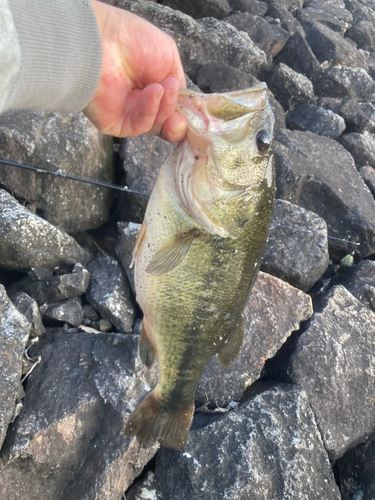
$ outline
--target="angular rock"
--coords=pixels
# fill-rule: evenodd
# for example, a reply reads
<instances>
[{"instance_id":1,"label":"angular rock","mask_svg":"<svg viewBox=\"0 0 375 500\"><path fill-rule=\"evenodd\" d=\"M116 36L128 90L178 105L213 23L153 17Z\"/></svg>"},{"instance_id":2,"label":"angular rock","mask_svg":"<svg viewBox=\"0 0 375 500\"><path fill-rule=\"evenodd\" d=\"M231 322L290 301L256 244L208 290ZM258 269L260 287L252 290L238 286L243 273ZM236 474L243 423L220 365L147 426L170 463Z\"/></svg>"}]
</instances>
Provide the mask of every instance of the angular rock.
<instances>
[{"instance_id":1,"label":"angular rock","mask_svg":"<svg viewBox=\"0 0 375 500\"><path fill-rule=\"evenodd\" d=\"M282 6L287 9L289 13L294 13L299 9L303 7L304 0L263 0L270 6Z\"/></svg>"},{"instance_id":2,"label":"angular rock","mask_svg":"<svg viewBox=\"0 0 375 500\"><path fill-rule=\"evenodd\" d=\"M248 13L236 13L225 19L226 21L237 29L246 32L250 37L260 48L274 57L279 53L284 46L289 37L289 33L276 24L271 24L261 17Z\"/></svg>"},{"instance_id":3,"label":"angular rock","mask_svg":"<svg viewBox=\"0 0 375 500\"><path fill-rule=\"evenodd\" d=\"M375 102L375 82L363 68L354 68L343 66L334 66L322 75L315 89L317 97L332 97L360 101Z\"/></svg>"},{"instance_id":4,"label":"angular rock","mask_svg":"<svg viewBox=\"0 0 375 500\"><path fill-rule=\"evenodd\" d=\"M361 20L350 28L346 34L347 37L349 37L356 42L357 47L366 51L375 51L375 28L373 24L369 21L365 20Z\"/></svg>"},{"instance_id":5,"label":"angular rock","mask_svg":"<svg viewBox=\"0 0 375 500\"><path fill-rule=\"evenodd\" d=\"M371 103L352 101L354 100L345 100L327 97L318 98L318 106L328 109L341 116L345 120L347 133L355 132L360 133L366 131L371 132L375 132L375 106Z\"/></svg>"},{"instance_id":6,"label":"angular rock","mask_svg":"<svg viewBox=\"0 0 375 500\"><path fill-rule=\"evenodd\" d=\"M293 382L305 390L314 413L326 448L332 461L339 458L349 449L366 440L375 431L375 376L373 367L375 352L374 336L375 332L375 314L362 304L340 284L335 287L323 298L305 330L296 341L291 354L284 357L280 354L280 361L275 363L268 375L279 380Z\"/></svg>"},{"instance_id":7,"label":"angular rock","mask_svg":"<svg viewBox=\"0 0 375 500\"><path fill-rule=\"evenodd\" d=\"M260 79L264 78L270 59L245 33L241 33L227 23L211 18L206 18L196 21L187 15L158 4L141 0L116 0L115 4L143 17L165 31L173 37L177 44L182 62L186 73L194 80L199 69L203 64L216 63L235 67Z\"/></svg>"},{"instance_id":8,"label":"angular rock","mask_svg":"<svg viewBox=\"0 0 375 500\"><path fill-rule=\"evenodd\" d=\"M374 79L375 79L375 50L374 52L370 52L368 55L367 63L368 65L368 72L370 76Z\"/></svg>"},{"instance_id":9,"label":"angular rock","mask_svg":"<svg viewBox=\"0 0 375 500\"><path fill-rule=\"evenodd\" d=\"M346 125L343 118L329 110L306 103L305 103L288 112L286 119L287 127L292 130L309 131L319 135L335 139L339 137L344 132Z\"/></svg>"},{"instance_id":10,"label":"angular rock","mask_svg":"<svg viewBox=\"0 0 375 500\"><path fill-rule=\"evenodd\" d=\"M282 200L276 200L267 243L263 257L261 269L265 272L277 277L306 292L319 280L327 268L329 261L327 233L327 227L325 222L322 218L311 212Z\"/></svg>"},{"instance_id":11,"label":"angular rock","mask_svg":"<svg viewBox=\"0 0 375 500\"><path fill-rule=\"evenodd\" d=\"M365 183L370 190L374 197L375 199L375 169L371 167L365 166L360 169L360 173Z\"/></svg>"},{"instance_id":12,"label":"angular rock","mask_svg":"<svg viewBox=\"0 0 375 500\"><path fill-rule=\"evenodd\" d=\"M375 168L375 135L365 132L361 134L357 133L351 133L342 135L337 141L350 152L354 159L357 169L359 169L364 166L368 165Z\"/></svg>"},{"instance_id":13,"label":"angular rock","mask_svg":"<svg viewBox=\"0 0 375 500\"><path fill-rule=\"evenodd\" d=\"M353 159L349 153L335 141L309 132L291 131L282 129L276 131L275 156L277 187L277 197L300 206L315 213L324 219L327 223L329 238L329 248L331 259L339 260L353 250L353 245L347 241L360 243L354 250L363 258L375 252L375 205L374 200L355 167Z\"/></svg>"},{"instance_id":14,"label":"angular rock","mask_svg":"<svg viewBox=\"0 0 375 500\"><path fill-rule=\"evenodd\" d=\"M134 272L134 267L130 268L130 265L132 261L132 254L136 238L140 229L141 225L136 223L124 223L118 222L119 234L119 238L118 242L116 246L116 254L125 272L132 290L134 296L136 295L135 291Z\"/></svg>"},{"instance_id":15,"label":"angular rock","mask_svg":"<svg viewBox=\"0 0 375 500\"><path fill-rule=\"evenodd\" d=\"M26 111L13 111L0 115L0 151L3 158L35 167L106 182L112 182L114 177L112 137L103 135L82 113L74 114L63 114ZM109 212L113 199L113 190L98 186L8 166L0 165L0 181L13 194L30 202L43 212L43 217L56 227L69 232L85 231L99 227L108 220ZM86 200L90 200L89 210Z\"/></svg>"},{"instance_id":16,"label":"angular rock","mask_svg":"<svg viewBox=\"0 0 375 500\"><path fill-rule=\"evenodd\" d=\"M267 12L267 16L274 19L276 22L280 23L281 27L285 30L291 35L297 32L303 33L303 29L301 25L298 21L293 15L282 0L280 2L270 3Z\"/></svg>"},{"instance_id":17,"label":"angular rock","mask_svg":"<svg viewBox=\"0 0 375 500\"><path fill-rule=\"evenodd\" d=\"M229 15L231 9L229 5L227 0L205 0L205 2L198 0L191 0L187 2L183 0L162 0L162 4L185 13L194 18L198 19L204 17L213 17L219 19Z\"/></svg>"},{"instance_id":18,"label":"angular rock","mask_svg":"<svg viewBox=\"0 0 375 500\"><path fill-rule=\"evenodd\" d=\"M83 315L83 311L82 307L81 300L77 297L54 303L50 303L44 313L44 318L56 321L65 322L70 325L78 327L82 323Z\"/></svg>"},{"instance_id":19,"label":"angular rock","mask_svg":"<svg viewBox=\"0 0 375 500\"><path fill-rule=\"evenodd\" d=\"M72 237L31 212L21 205L9 194L5 190L0 190L0 267L11 270L28 271L33 267L47 267L52 268L62 263L71 264L78 262L87 262L92 256L79 245Z\"/></svg>"},{"instance_id":20,"label":"angular rock","mask_svg":"<svg viewBox=\"0 0 375 500\"><path fill-rule=\"evenodd\" d=\"M12 419L20 384L22 368L22 361L27 342L30 332L30 324L26 318L19 312L7 295L4 287L0 284L0 378L1 382L0 387L0 450L2 446L6 435L8 426Z\"/></svg>"},{"instance_id":21,"label":"angular rock","mask_svg":"<svg viewBox=\"0 0 375 500\"><path fill-rule=\"evenodd\" d=\"M297 31L287 41L283 49L279 55L279 59L290 68L296 72L305 76L314 84L319 80L322 70L319 62L306 41L305 37L301 33Z\"/></svg>"},{"instance_id":22,"label":"angular rock","mask_svg":"<svg viewBox=\"0 0 375 500\"><path fill-rule=\"evenodd\" d=\"M157 450L155 446L148 449L140 449L136 439L125 437L123 429L127 418L145 392L153 385L152 372L144 371L136 357L138 340L136 336L117 334L53 333L29 351L32 357L41 356L41 363L29 375L23 409L9 430L7 442L0 457L0 484L3 498L15 498L14 493L27 499L80 500L86 499L107 500L119 500Z\"/></svg>"},{"instance_id":23,"label":"angular rock","mask_svg":"<svg viewBox=\"0 0 375 500\"><path fill-rule=\"evenodd\" d=\"M92 321L97 321L99 318L98 314L92 306L88 304L84 304L83 306L83 310L84 316L87 320Z\"/></svg>"},{"instance_id":24,"label":"angular rock","mask_svg":"<svg viewBox=\"0 0 375 500\"><path fill-rule=\"evenodd\" d=\"M30 336L35 337L43 336L45 333L45 328L42 321L37 302L24 292L20 292L10 297L20 313L28 320L31 325Z\"/></svg>"},{"instance_id":25,"label":"angular rock","mask_svg":"<svg viewBox=\"0 0 375 500\"><path fill-rule=\"evenodd\" d=\"M114 325L118 327L124 332L130 333L131 331L135 316L135 303L131 293L130 287L123 270L115 259L108 257L99 257L89 262L88 267L91 277L90 283L86 293L86 298L90 303L104 318L109 320Z\"/></svg>"},{"instance_id":26,"label":"angular rock","mask_svg":"<svg viewBox=\"0 0 375 500\"><path fill-rule=\"evenodd\" d=\"M229 4L232 10L232 11L249 12L253 14L258 15L263 17L266 14L268 7L266 3L262 1L254 0L229 0Z\"/></svg>"},{"instance_id":27,"label":"angular rock","mask_svg":"<svg viewBox=\"0 0 375 500\"><path fill-rule=\"evenodd\" d=\"M221 415L205 415L196 419L184 452L162 449L157 453L155 474L164 500L195 500L202 497L202 491L206 500L215 500L219 497L224 500L238 500L242 499L261 500L271 500L286 498L293 500L339 500L340 496L316 423L305 394L296 387L280 384L266 387L234 410Z\"/></svg>"},{"instance_id":28,"label":"angular rock","mask_svg":"<svg viewBox=\"0 0 375 500\"><path fill-rule=\"evenodd\" d=\"M340 459L335 464L335 469L337 473L338 481L342 500L370 499L375 498L375 464L374 460L375 452L375 435L365 443L359 445L355 448L350 450Z\"/></svg>"},{"instance_id":29,"label":"angular rock","mask_svg":"<svg viewBox=\"0 0 375 500\"><path fill-rule=\"evenodd\" d=\"M342 285L364 305L372 311L375 312L375 261L363 260L353 267L348 268L340 274L333 277L330 284L331 286Z\"/></svg>"},{"instance_id":30,"label":"angular rock","mask_svg":"<svg viewBox=\"0 0 375 500\"><path fill-rule=\"evenodd\" d=\"M316 99L314 93L313 86L309 79L303 75L294 71L284 64L283 63L279 63L271 70L267 78L267 83L270 89L279 103L283 106L284 110L292 109L297 106L304 103L309 103L316 104Z\"/></svg>"},{"instance_id":31,"label":"angular rock","mask_svg":"<svg viewBox=\"0 0 375 500\"><path fill-rule=\"evenodd\" d=\"M353 22L353 17L350 11L346 10L344 1L340 0L309 0L304 3L304 7L320 13L325 13L329 14L337 19L346 23L349 25Z\"/></svg>"},{"instance_id":32,"label":"angular rock","mask_svg":"<svg viewBox=\"0 0 375 500\"><path fill-rule=\"evenodd\" d=\"M223 368L215 357L211 359L198 385L196 393L196 402L199 406L208 404L222 406L228 405L230 401L239 401L247 387L259 378L266 360L273 357L292 332L299 329L300 322L305 321L312 315L311 299L301 291L294 288L279 279L263 273L259 273L244 311L245 323L245 331L243 345L236 359L229 368Z\"/></svg>"},{"instance_id":33,"label":"angular rock","mask_svg":"<svg viewBox=\"0 0 375 500\"><path fill-rule=\"evenodd\" d=\"M346 22L338 18L330 12L318 10L311 7L300 9L297 14L297 19L305 29L311 22L318 22L328 27L332 30L337 32L342 35L344 35L350 25Z\"/></svg>"},{"instance_id":34,"label":"angular rock","mask_svg":"<svg viewBox=\"0 0 375 500\"><path fill-rule=\"evenodd\" d=\"M362 20L367 20L375 24L375 11L371 8L365 5L364 3L357 0L344 0L345 6L346 9L351 12L354 22L358 22Z\"/></svg>"},{"instance_id":35,"label":"angular rock","mask_svg":"<svg viewBox=\"0 0 375 500\"><path fill-rule=\"evenodd\" d=\"M130 488L130 489L126 494L126 500L142 500L146 499L151 500L163 500L160 490L160 488L156 480L155 476L153 472L149 471L144 479Z\"/></svg>"}]
</instances>

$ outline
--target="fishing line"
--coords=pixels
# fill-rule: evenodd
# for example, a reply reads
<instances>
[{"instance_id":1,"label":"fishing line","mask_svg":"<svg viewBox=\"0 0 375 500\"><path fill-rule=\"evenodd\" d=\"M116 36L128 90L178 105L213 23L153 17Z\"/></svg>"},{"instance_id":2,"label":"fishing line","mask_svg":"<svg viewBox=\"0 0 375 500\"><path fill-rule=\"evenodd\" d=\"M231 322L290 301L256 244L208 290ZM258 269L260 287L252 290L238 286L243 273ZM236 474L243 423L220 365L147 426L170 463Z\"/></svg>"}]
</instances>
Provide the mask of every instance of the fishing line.
<instances>
[{"instance_id":1,"label":"fishing line","mask_svg":"<svg viewBox=\"0 0 375 500\"><path fill-rule=\"evenodd\" d=\"M318 231L312 231L307 229L303 229L296 226L293 227L280 224L275 224L274 226L278 227L282 227L288 229L292 229L297 231L313 233L314 234L318 234ZM327 238L330 239L336 240L354 245L358 246L361 244L360 243L347 240L340 238L334 237L327 235ZM271 226L272 228L272 224L271 222Z\"/></svg>"}]
</instances>

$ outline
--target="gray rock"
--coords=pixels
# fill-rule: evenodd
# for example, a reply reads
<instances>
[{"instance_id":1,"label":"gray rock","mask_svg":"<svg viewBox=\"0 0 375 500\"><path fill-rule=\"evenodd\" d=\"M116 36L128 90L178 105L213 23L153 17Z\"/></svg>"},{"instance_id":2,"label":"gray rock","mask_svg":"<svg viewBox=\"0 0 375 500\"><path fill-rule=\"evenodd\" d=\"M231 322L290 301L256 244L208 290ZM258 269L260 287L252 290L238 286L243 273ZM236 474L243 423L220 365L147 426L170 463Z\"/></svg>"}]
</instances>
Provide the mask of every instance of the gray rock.
<instances>
[{"instance_id":1,"label":"gray rock","mask_svg":"<svg viewBox=\"0 0 375 500\"><path fill-rule=\"evenodd\" d=\"M304 3L304 0L263 0L270 6L282 6L288 10L288 12L292 13L296 13L297 10L302 8Z\"/></svg>"},{"instance_id":2,"label":"gray rock","mask_svg":"<svg viewBox=\"0 0 375 500\"><path fill-rule=\"evenodd\" d=\"M163 500L160 490L160 488L156 480L155 476L153 472L149 471L144 479L130 488L130 489L126 494L126 500Z\"/></svg>"},{"instance_id":3,"label":"gray rock","mask_svg":"<svg viewBox=\"0 0 375 500\"><path fill-rule=\"evenodd\" d=\"M194 80L199 69L203 64L216 63L235 67L260 79L264 78L270 59L245 33L241 33L227 23L211 18L206 18L196 21L187 15L158 4L142 0L116 0L115 4L145 18L172 36L176 41L184 68L187 74Z\"/></svg>"},{"instance_id":4,"label":"gray rock","mask_svg":"<svg viewBox=\"0 0 375 500\"><path fill-rule=\"evenodd\" d=\"M131 332L135 316L135 303L131 293L130 287L124 272L116 260L110 257L99 257L89 262L88 267L91 277L90 283L86 293L86 298L90 303L104 318L109 320L114 325L118 327L124 332Z\"/></svg>"},{"instance_id":5,"label":"gray rock","mask_svg":"<svg viewBox=\"0 0 375 500\"><path fill-rule=\"evenodd\" d=\"M231 9L229 5L227 0L206 0L204 3L199 0L191 0L187 2L183 0L162 0L162 4L185 13L191 16L196 19L204 17L213 17L219 19L229 15Z\"/></svg>"},{"instance_id":6,"label":"gray rock","mask_svg":"<svg viewBox=\"0 0 375 500\"><path fill-rule=\"evenodd\" d=\"M198 385L196 393L196 402L199 406L209 404L221 407L226 406L232 401L239 401L247 387L253 382L259 378L266 360L273 357L292 332L299 329L300 323L307 320L312 314L311 298L301 291L274 277L263 273L259 273L244 311L245 323L245 333L242 347L236 359L229 368L223 368L215 358L211 359Z\"/></svg>"},{"instance_id":7,"label":"gray rock","mask_svg":"<svg viewBox=\"0 0 375 500\"><path fill-rule=\"evenodd\" d=\"M116 334L54 333L40 341L40 345L30 350L32 356L41 356L42 361L29 376L24 406L15 422L9 430L8 438L0 459L0 479L2 495L6 499L26 498L30 500L46 499L61 500L119 500L157 450L155 446L148 449L140 449L135 438L124 437L123 425L140 398L153 385L152 372L144 372L137 359L137 336Z\"/></svg>"},{"instance_id":8,"label":"gray rock","mask_svg":"<svg viewBox=\"0 0 375 500\"><path fill-rule=\"evenodd\" d=\"M275 97L286 111L304 103L309 103L316 104L316 99L314 93L313 86L309 79L303 75L294 71L284 64L279 63L271 70L267 78L267 82Z\"/></svg>"},{"instance_id":9,"label":"gray rock","mask_svg":"<svg viewBox=\"0 0 375 500\"><path fill-rule=\"evenodd\" d=\"M279 25L291 35L297 32L303 33L303 29L301 25L296 18L292 14L293 9L289 10L284 1L280 0L282 1L269 3L269 6L267 12L267 16L274 19L277 22L281 24Z\"/></svg>"},{"instance_id":10,"label":"gray rock","mask_svg":"<svg viewBox=\"0 0 375 500\"><path fill-rule=\"evenodd\" d=\"M362 260L356 266L345 269L345 271L338 275L333 277L331 281L331 286L342 285L364 305L372 311L375 312L375 262L368 260Z\"/></svg>"},{"instance_id":11,"label":"gray rock","mask_svg":"<svg viewBox=\"0 0 375 500\"><path fill-rule=\"evenodd\" d=\"M0 190L0 267L11 270L28 271L33 267L47 267L52 268L61 263L72 264L79 262L87 262L92 256L81 247L73 238L63 231L55 227L48 222L34 214L21 205L9 194L5 190Z\"/></svg>"},{"instance_id":12,"label":"gray rock","mask_svg":"<svg viewBox=\"0 0 375 500\"><path fill-rule=\"evenodd\" d=\"M319 62L306 41L305 37L301 33L297 31L287 41L283 49L279 55L279 59L290 68L296 72L305 76L314 84L319 80L322 70Z\"/></svg>"},{"instance_id":13,"label":"gray rock","mask_svg":"<svg viewBox=\"0 0 375 500\"><path fill-rule=\"evenodd\" d=\"M227 18L225 20L239 30L247 33L250 37L260 48L274 57L279 53L284 46L289 36L288 32L275 23L271 24L261 17L250 13L237 13L239 14L234 14Z\"/></svg>"},{"instance_id":14,"label":"gray rock","mask_svg":"<svg viewBox=\"0 0 375 500\"><path fill-rule=\"evenodd\" d=\"M352 101L354 100L345 100L327 97L318 98L318 106L328 109L341 116L345 120L347 133L354 132L360 133L366 131L371 132L375 132L375 106L371 103Z\"/></svg>"},{"instance_id":15,"label":"gray rock","mask_svg":"<svg viewBox=\"0 0 375 500\"><path fill-rule=\"evenodd\" d=\"M360 101L375 102L375 82L363 68L354 68L343 66L336 66L333 67L323 74L315 89L316 93L319 97L332 97Z\"/></svg>"},{"instance_id":16,"label":"gray rock","mask_svg":"<svg viewBox=\"0 0 375 500\"><path fill-rule=\"evenodd\" d=\"M345 3L341 0L308 0L304 2L304 7L315 11L321 13L327 13L341 21L347 23L348 25L352 23L353 17L350 11L346 10Z\"/></svg>"},{"instance_id":17,"label":"gray rock","mask_svg":"<svg viewBox=\"0 0 375 500\"><path fill-rule=\"evenodd\" d=\"M353 250L353 245L341 240L360 242L359 246L355 247L357 254L363 258L375 252L375 204L372 196L355 167L353 159L349 153L339 144L335 141L309 132L291 131L283 129L276 131L275 156L277 187L277 197L300 206L315 213L324 219L327 223L329 238L329 249L331 258L338 260Z\"/></svg>"},{"instance_id":18,"label":"gray rock","mask_svg":"<svg viewBox=\"0 0 375 500\"><path fill-rule=\"evenodd\" d=\"M350 152L354 159L357 169L359 169L364 166L368 165L375 168L375 136L367 132L362 133L351 133L342 135L337 141Z\"/></svg>"},{"instance_id":19,"label":"gray rock","mask_svg":"<svg viewBox=\"0 0 375 500\"><path fill-rule=\"evenodd\" d=\"M10 297L20 313L28 320L31 325L30 336L35 337L39 337L45 335L45 328L42 321L37 302L24 292L20 292Z\"/></svg>"},{"instance_id":20,"label":"gray rock","mask_svg":"<svg viewBox=\"0 0 375 500\"><path fill-rule=\"evenodd\" d=\"M132 254L136 238L140 229L141 225L132 222L128 223L124 223L118 222L119 234L119 239L116 246L116 254L125 272L135 297L134 267L130 268L130 265L132 261Z\"/></svg>"},{"instance_id":21,"label":"gray rock","mask_svg":"<svg viewBox=\"0 0 375 500\"><path fill-rule=\"evenodd\" d=\"M87 320L92 321L97 321L99 318L98 314L92 306L88 304L84 304L83 306L83 310L84 316Z\"/></svg>"},{"instance_id":22,"label":"gray rock","mask_svg":"<svg viewBox=\"0 0 375 500\"><path fill-rule=\"evenodd\" d=\"M74 114L63 114L26 111L13 111L0 115L0 151L2 157L11 160L40 168L112 183L114 176L112 137L103 135L82 113ZM43 217L56 227L69 232L85 231L99 227L108 220L109 212L113 199L113 190L102 187L13 167L1 167L0 174L0 181L13 194L30 202L43 212ZM89 210L87 200L90 200Z\"/></svg>"},{"instance_id":23,"label":"gray rock","mask_svg":"<svg viewBox=\"0 0 375 500\"><path fill-rule=\"evenodd\" d=\"M293 500L339 500L340 496L330 466L315 420L304 393L297 388L289 385L268 386L234 410L219 416L206 415L196 420L184 452L177 452L163 448L157 454L155 474L164 500L195 500L202 497L202 491L206 500L238 500L242 499L261 500L272 500L286 498Z\"/></svg>"},{"instance_id":24,"label":"gray rock","mask_svg":"<svg viewBox=\"0 0 375 500\"><path fill-rule=\"evenodd\" d=\"M229 4L232 10L232 11L249 12L253 14L258 15L263 17L266 14L268 7L266 3L262 1L254 0L229 0Z\"/></svg>"},{"instance_id":25,"label":"gray rock","mask_svg":"<svg viewBox=\"0 0 375 500\"><path fill-rule=\"evenodd\" d=\"M370 190L374 197L375 199L375 169L371 167L365 166L360 169L360 173L363 179L367 186Z\"/></svg>"},{"instance_id":26,"label":"gray rock","mask_svg":"<svg viewBox=\"0 0 375 500\"><path fill-rule=\"evenodd\" d=\"M367 61L368 67L368 72L370 76L374 79L375 79L375 52L370 52L369 54L368 52L368 57Z\"/></svg>"},{"instance_id":27,"label":"gray rock","mask_svg":"<svg viewBox=\"0 0 375 500\"><path fill-rule=\"evenodd\" d=\"M83 315L83 311L81 301L78 297L75 298L67 299L63 301L49 304L44 314L44 318L57 321L69 323L67 324L78 327L82 323Z\"/></svg>"},{"instance_id":28,"label":"gray rock","mask_svg":"<svg viewBox=\"0 0 375 500\"><path fill-rule=\"evenodd\" d=\"M296 341L291 355L276 363L268 375L277 379L296 383L305 390L315 415L326 448L332 461L339 458L349 449L366 440L375 430L375 376L373 367L375 352L374 338L375 332L375 314L362 304L341 285L335 287L323 298L305 330Z\"/></svg>"},{"instance_id":29,"label":"gray rock","mask_svg":"<svg viewBox=\"0 0 375 500\"><path fill-rule=\"evenodd\" d=\"M297 12L297 19L305 29L311 22L318 22L328 27L332 30L344 35L350 25L346 22L338 18L330 12L320 10L310 7L304 8Z\"/></svg>"},{"instance_id":30,"label":"gray rock","mask_svg":"<svg viewBox=\"0 0 375 500\"><path fill-rule=\"evenodd\" d=\"M22 287L24 292L33 298L40 305L46 303L56 302L71 298L77 297L85 293L88 287L90 280L90 273L84 268L81 272L69 273L51 277L42 281L34 282L28 282Z\"/></svg>"},{"instance_id":31,"label":"gray rock","mask_svg":"<svg viewBox=\"0 0 375 500\"><path fill-rule=\"evenodd\" d=\"M335 464L342 500L363 500L375 498L375 464L374 460L375 452L375 435L365 443L357 446L357 447L349 451L340 459Z\"/></svg>"},{"instance_id":32,"label":"gray rock","mask_svg":"<svg viewBox=\"0 0 375 500\"><path fill-rule=\"evenodd\" d=\"M19 312L7 295L4 287L0 284L0 378L1 382L0 387L0 450L2 446L6 435L8 426L11 421L14 414L15 405L19 389L21 377L23 355L30 332L30 324L26 318Z\"/></svg>"},{"instance_id":33,"label":"gray rock","mask_svg":"<svg viewBox=\"0 0 375 500\"><path fill-rule=\"evenodd\" d=\"M366 51L375 51L375 28L373 24L369 21L365 20L361 20L353 25L348 31L346 35L356 42L357 47Z\"/></svg>"},{"instance_id":34,"label":"gray rock","mask_svg":"<svg viewBox=\"0 0 375 500\"><path fill-rule=\"evenodd\" d=\"M362 68L367 69L366 59L358 50L338 33L318 22L314 22L305 27L306 39L317 58L322 63L327 61L334 65L339 65L348 66L354 68Z\"/></svg>"},{"instance_id":35,"label":"gray rock","mask_svg":"<svg viewBox=\"0 0 375 500\"><path fill-rule=\"evenodd\" d=\"M319 135L334 139L339 137L344 131L346 127L345 120L340 116L329 110L306 103L305 103L288 112L286 119L287 127L292 130L309 131Z\"/></svg>"},{"instance_id":36,"label":"gray rock","mask_svg":"<svg viewBox=\"0 0 375 500\"><path fill-rule=\"evenodd\" d=\"M367 20L375 24L375 11L371 8L365 5L363 1L353 0L344 0L345 6L347 10L351 12L354 22L358 22L362 20Z\"/></svg>"},{"instance_id":37,"label":"gray rock","mask_svg":"<svg viewBox=\"0 0 375 500\"><path fill-rule=\"evenodd\" d=\"M275 206L268 238L262 262L262 270L277 277L306 292L319 280L327 268L329 262L327 232L327 227L325 221L314 213L282 200L276 200Z\"/></svg>"}]
</instances>

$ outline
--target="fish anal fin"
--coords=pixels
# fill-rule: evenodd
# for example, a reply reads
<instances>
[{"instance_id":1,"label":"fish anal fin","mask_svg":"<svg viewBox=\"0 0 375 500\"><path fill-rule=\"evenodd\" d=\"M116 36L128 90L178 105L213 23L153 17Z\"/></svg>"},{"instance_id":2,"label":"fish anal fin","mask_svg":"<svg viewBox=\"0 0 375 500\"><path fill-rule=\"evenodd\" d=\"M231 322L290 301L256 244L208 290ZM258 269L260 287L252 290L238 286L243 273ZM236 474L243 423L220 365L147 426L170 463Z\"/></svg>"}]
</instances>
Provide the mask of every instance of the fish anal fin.
<instances>
[{"instance_id":1,"label":"fish anal fin","mask_svg":"<svg viewBox=\"0 0 375 500\"><path fill-rule=\"evenodd\" d=\"M132 268L134 264L137 254L144 239L146 235L146 231L147 225L146 221L144 220L141 226L137 236L135 242L132 254L132 260L129 267Z\"/></svg>"},{"instance_id":2,"label":"fish anal fin","mask_svg":"<svg viewBox=\"0 0 375 500\"><path fill-rule=\"evenodd\" d=\"M156 387L141 403L129 418L125 430L126 436L137 436L138 441L142 447L148 448L158 442L163 446L177 450L183 449L187 441L194 413L194 402L189 407L181 409L174 409L162 404L155 392Z\"/></svg>"},{"instance_id":3,"label":"fish anal fin","mask_svg":"<svg viewBox=\"0 0 375 500\"><path fill-rule=\"evenodd\" d=\"M242 317L228 338L227 341L221 349L217 354L217 358L222 366L227 367L231 365L239 352L241 348L243 342L244 332L244 320Z\"/></svg>"},{"instance_id":4,"label":"fish anal fin","mask_svg":"<svg viewBox=\"0 0 375 500\"><path fill-rule=\"evenodd\" d=\"M195 237L196 237L200 234L200 230L194 228L185 233L181 233L176 236L171 243L155 253L148 265L145 272L154 276L160 276L176 268L183 260L186 256Z\"/></svg>"},{"instance_id":5,"label":"fish anal fin","mask_svg":"<svg viewBox=\"0 0 375 500\"><path fill-rule=\"evenodd\" d=\"M143 321L140 334L138 347L140 359L145 366L149 368L153 365L156 355L156 350L153 345L150 339L146 329L145 320Z\"/></svg>"}]
</instances>

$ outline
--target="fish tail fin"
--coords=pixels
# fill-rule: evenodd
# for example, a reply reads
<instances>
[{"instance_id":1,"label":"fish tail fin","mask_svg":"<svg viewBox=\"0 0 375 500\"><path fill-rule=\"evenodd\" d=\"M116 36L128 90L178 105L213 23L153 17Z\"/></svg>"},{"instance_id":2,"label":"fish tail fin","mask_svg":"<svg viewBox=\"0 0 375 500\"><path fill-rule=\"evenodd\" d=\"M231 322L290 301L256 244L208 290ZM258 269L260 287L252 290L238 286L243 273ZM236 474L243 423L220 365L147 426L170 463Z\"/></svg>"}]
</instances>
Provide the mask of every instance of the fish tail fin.
<instances>
[{"instance_id":1,"label":"fish tail fin","mask_svg":"<svg viewBox=\"0 0 375 500\"><path fill-rule=\"evenodd\" d=\"M125 434L129 436L136 436L142 447L150 447L158 440L162 446L178 450L183 449L187 441L194 413L194 403L189 407L182 409L172 409L162 405L157 395L152 391L141 403L132 414L126 425Z\"/></svg>"}]
</instances>

